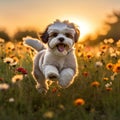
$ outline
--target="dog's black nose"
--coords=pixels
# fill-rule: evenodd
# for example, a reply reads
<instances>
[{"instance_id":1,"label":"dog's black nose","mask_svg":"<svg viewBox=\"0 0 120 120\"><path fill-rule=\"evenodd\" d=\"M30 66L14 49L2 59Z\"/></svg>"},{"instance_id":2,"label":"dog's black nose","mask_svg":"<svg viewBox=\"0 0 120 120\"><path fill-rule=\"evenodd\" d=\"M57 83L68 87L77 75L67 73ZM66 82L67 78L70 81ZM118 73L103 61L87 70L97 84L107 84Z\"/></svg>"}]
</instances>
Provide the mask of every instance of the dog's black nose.
<instances>
[{"instance_id":1,"label":"dog's black nose","mask_svg":"<svg viewBox=\"0 0 120 120\"><path fill-rule=\"evenodd\" d=\"M61 37L59 38L58 38L60 42L63 42L65 40L63 39L65 38Z\"/></svg>"}]
</instances>

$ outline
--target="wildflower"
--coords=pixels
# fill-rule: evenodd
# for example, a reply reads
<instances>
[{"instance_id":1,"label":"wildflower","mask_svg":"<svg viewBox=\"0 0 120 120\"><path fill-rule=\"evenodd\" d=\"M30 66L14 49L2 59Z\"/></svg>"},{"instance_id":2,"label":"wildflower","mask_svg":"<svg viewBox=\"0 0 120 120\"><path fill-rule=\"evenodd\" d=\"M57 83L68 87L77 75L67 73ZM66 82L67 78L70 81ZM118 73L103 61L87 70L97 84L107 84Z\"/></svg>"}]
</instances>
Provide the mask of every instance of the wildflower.
<instances>
[{"instance_id":1,"label":"wildflower","mask_svg":"<svg viewBox=\"0 0 120 120\"><path fill-rule=\"evenodd\" d=\"M111 91L112 89L112 87L106 87L107 92L108 91Z\"/></svg>"},{"instance_id":2,"label":"wildflower","mask_svg":"<svg viewBox=\"0 0 120 120\"><path fill-rule=\"evenodd\" d=\"M10 97L12 98L8 98L10 99L8 100L10 103L15 101L14 98Z\"/></svg>"},{"instance_id":3,"label":"wildflower","mask_svg":"<svg viewBox=\"0 0 120 120\"><path fill-rule=\"evenodd\" d=\"M105 39L104 42L106 44L110 44L114 43L114 40L111 38L107 39Z\"/></svg>"},{"instance_id":4,"label":"wildflower","mask_svg":"<svg viewBox=\"0 0 120 120\"><path fill-rule=\"evenodd\" d=\"M119 73L120 71L120 63L116 63L113 68L113 72L115 73Z\"/></svg>"},{"instance_id":5,"label":"wildflower","mask_svg":"<svg viewBox=\"0 0 120 120\"><path fill-rule=\"evenodd\" d=\"M56 93L57 92L57 88L53 88L52 91L52 93Z\"/></svg>"},{"instance_id":6,"label":"wildflower","mask_svg":"<svg viewBox=\"0 0 120 120\"><path fill-rule=\"evenodd\" d=\"M23 80L23 75L16 75L12 77L12 83L15 83L19 81Z\"/></svg>"},{"instance_id":7,"label":"wildflower","mask_svg":"<svg viewBox=\"0 0 120 120\"><path fill-rule=\"evenodd\" d=\"M62 110L65 110L65 106L61 104L60 103L58 107Z\"/></svg>"},{"instance_id":8,"label":"wildflower","mask_svg":"<svg viewBox=\"0 0 120 120\"><path fill-rule=\"evenodd\" d=\"M108 40L106 39L104 39L104 43L107 44L108 42Z\"/></svg>"},{"instance_id":9,"label":"wildflower","mask_svg":"<svg viewBox=\"0 0 120 120\"><path fill-rule=\"evenodd\" d=\"M120 63L120 59L118 59L118 63Z\"/></svg>"},{"instance_id":10,"label":"wildflower","mask_svg":"<svg viewBox=\"0 0 120 120\"><path fill-rule=\"evenodd\" d=\"M7 90L9 87L10 86L6 83L1 83L0 86L0 90Z\"/></svg>"},{"instance_id":11,"label":"wildflower","mask_svg":"<svg viewBox=\"0 0 120 120\"><path fill-rule=\"evenodd\" d=\"M113 81L115 78L115 76L113 75L109 77L111 78L110 79Z\"/></svg>"},{"instance_id":12,"label":"wildflower","mask_svg":"<svg viewBox=\"0 0 120 120\"><path fill-rule=\"evenodd\" d=\"M114 44L114 40L111 38L109 38L108 41L108 43L112 44L113 42Z\"/></svg>"},{"instance_id":13,"label":"wildflower","mask_svg":"<svg viewBox=\"0 0 120 120\"><path fill-rule=\"evenodd\" d=\"M23 69L25 68L20 67L16 69L17 71L23 74L27 74L27 70Z\"/></svg>"},{"instance_id":14,"label":"wildflower","mask_svg":"<svg viewBox=\"0 0 120 120\"><path fill-rule=\"evenodd\" d=\"M48 111L44 113L43 116L45 118L46 118L50 119L54 117L54 112L52 111Z\"/></svg>"},{"instance_id":15,"label":"wildflower","mask_svg":"<svg viewBox=\"0 0 120 120\"><path fill-rule=\"evenodd\" d=\"M102 79L104 80L102 81L108 81L110 79L106 77Z\"/></svg>"},{"instance_id":16,"label":"wildflower","mask_svg":"<svg viewBox=\"0 0 120 120\"><path fill-rule=\"evenodd\" d=\"M2 78L0 78L0 81L4 81L4 79Z\"/></svg>"},{"instance_id":17,"label":"wildflower","mask_svg":"<svg viewBox=\"0 0 120 120\"><path fill-rule=\"evenodd\" d=\"M82 98L78 98L74 101L74 105L78 105L76 106L80 105L80 106L85 104L85 102Z\"/></svg>"},{"instance_id":18,"label":"wildflower","mask_svg":"<svg viewBox=\"0 0 120 120\"><path fill-rule=\"evenodd\" d=\"M95 63L96 67L100 67L104 65L103 64L101 61L99 61Z\"/></svg>"},{"instance_id":19,"label":"wildflower","mask_svg":"<svg viewBox=\"0 0 120 120\"><path fill-rule=\"evenodd\" d=\"M82 75L86 77L90 74L87 72L83 72Z\"/></svg>"},{"instance_id":20,"label":"wildflower","mask_svg":"<svg viewBox=\"0 0 120 120\"><path fill-rule=\"evenodd\" d=\"M3 59L3 62L9 64L13 63L13 59L9 57L7 57Z\"/></svg>"},{"instance_id":21,"label":"wildflower","mask_svg":"<svg viewBox=\"0 0 120 120\"><path fill-rule=\"evenodd\" d=\"M90 59L93 57L93 54L89 52L89 53L86 54L86 56L89 60Z\"/></svg>"},{"instance_id":22,"label":"wildflower","mask_svg":"<svg viewBox=\"0 0 120 120\"><path fill-rule=\"evenodd\" d=\"M12 42L8 42L7 44L6 42L6 49L9 50L13 50L15 47L13 43Z\"/></svg>"},{"instance_id":23,"label":"wildflower","mask_svg":"<svg viewBox=\"0 0 120 120\"><path fill-rule=\"evenodd\" d=\"M119 39L116 43L117 47L120 47L120 41Z\"/></svg>"},{"instance_id":24,"label":"wildflower","mask_svg":"<svg viewBox=\"0 0 120 120\"><path fill-rule=\"evenodd\" d=\"M0 39L0 44L5 42L5 40L1 38Z\"/></svg>"},{"instance_id":25,"label":"wildflower","mask_svg":"<svg viewBox=\"0 0 120 120\"><path fill-rule=\"evenodd\" d=\"M91 86L94 87L99 87L100 85L101 84L97 81L95 81L91 83Z\"/></svg>"},{"instance_id":26,"label":"wildflower","mask_svg":"<svg viewBox=\"0 0 120 120\"><path fill-rule=\"evenodd\" d=\"M106 51L108 47L108 45L102 45L100 48L100 49L102 52L106 52Z\"/></svg>"},{"instance_id":27,"label":"wildflower","mask_svg":"<svg viewBox=\"0 0 120 120\"><path fill-rule=\"evenodd\" d=\"M105 86L107 88L112 86L112 82L108 82L110 83L106 83Z\"/></svg>"},{"instance_id":28,"label":"wildflower","mask_svg":"<svg viewBox=\"0 0 120 120\"><path fill-rule=\"evenodd\" d=\"M116 53L112 53L109 55L113 58L116 58L117 56L117 54Z\"/></svg>"},{"instance_id":29,"label":"wildflower","mask_svg":"<svg viewBox=\"0 0 120 120\"><path fill-rule=\"evenodd\" d=\"M17 64L17 62L12 62L14 63L10 63L10 66L15 67Z\"/></svg>"},{"instance_id":30,"label":"wildflower","mask_svg":"<svg viewBox=\"0 0 120 120\"><path fill-rule=\"evenodd\" d=\"M112 63L108 63L106 66L106 67L108 70L112 70L114 66L114 64Z\"/></svg>"},{"instance_id":31,"label":"wildflower","mask_svg":"<svg viewBox=\"0 0 120 120\"><path fill-rule=\"evenodd\" d=\"M12 56L13 62L18 63L19 59L17 57L13 56L13 58Z\"/></svg>"}]
</instances>

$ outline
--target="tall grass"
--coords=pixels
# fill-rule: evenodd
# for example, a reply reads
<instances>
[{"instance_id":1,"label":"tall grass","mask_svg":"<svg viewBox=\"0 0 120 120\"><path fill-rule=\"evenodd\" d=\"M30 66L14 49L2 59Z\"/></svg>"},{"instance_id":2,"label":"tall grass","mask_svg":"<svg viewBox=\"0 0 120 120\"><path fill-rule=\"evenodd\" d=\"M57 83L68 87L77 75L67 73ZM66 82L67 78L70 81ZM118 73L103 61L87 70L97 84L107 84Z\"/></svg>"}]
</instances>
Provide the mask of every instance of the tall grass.
<instances>
[{"instance_id":1,"label":"tall grass","mask_svg":"<svg viewBox=\"0 0 120 120\"><path fill-rule=\"evenodd\" d=\"M0 120L12 120L10 119L19 120L45 120L49 119L56 120L79 120L77 119L84 120L119 120L120 116L120 62L119 57L120 59L120 53L119 44L116 44L108 39L107 42L103 43L99 45L95 48L88 46L86 46L79 44L76 45L76 52L78 63L78 69L79 73L74 82L70 87L66 89L62 89L57 86L54 82L50 87L49 92L45 95L39 94L35 87L35 83L33 78L31 74L32 68L32 58L34 55L34 51L30 50L30 49L23 46L22 43L10 43L12 42L7 43L1 42L0 45L0 58L1 56L0 63ZM21 79L18 75L22 75ZM18 76L15 78L13 77Z\"/></svg>"}]
</instances>

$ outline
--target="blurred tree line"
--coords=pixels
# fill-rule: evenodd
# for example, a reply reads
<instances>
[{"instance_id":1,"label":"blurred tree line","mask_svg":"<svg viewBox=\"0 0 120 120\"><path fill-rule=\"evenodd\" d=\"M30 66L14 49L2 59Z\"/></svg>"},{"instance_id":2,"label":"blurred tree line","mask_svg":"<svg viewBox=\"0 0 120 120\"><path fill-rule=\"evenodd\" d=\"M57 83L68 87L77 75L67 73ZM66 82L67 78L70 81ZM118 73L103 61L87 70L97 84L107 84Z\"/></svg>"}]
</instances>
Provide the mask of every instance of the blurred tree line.
<instances>
[{"instance_id":1,"label":"blurred tree line","mask_svg":"<svg viewBox=\"0 0 120 120\"><path fill-rule=\"evenodd\" d=\"M95 37L91 37L91 35L87 36L84 42L86 44L92 45L96 45L101 42L105 39L109 39L110 38L114 39L114 40L116 43L119 39L120 41L120 11L113 11L112 14L107 15L107 17L103 24L102 28L98 29L100 30L96 32L96 37L94 38Z\"/></svg>"},{"instance_id":2,"label":"blurred tree line","mask_svg":"<svg viewBox=\"0 0 120 120\"><path fill-rule=\"evenodd\" d=\"M10 41L10 37L7 33L6 31L2 30L0 30L0 38L4 39L6 41Z\"/></svg>"},{"instance_id":3,"label":"blurred tree line","mask_svg":"<svg viewBox=\"0 0 120 120\"><path fill-rule=\"evenodd\" d=\"M39 33L35 30L25 29L24 30L20 30L16 31L14 35L11 37L9 35L5 30L0 30L0 38L4 39L6 43L7 42L10 41L14 42L18 41L22 41L22 38L25 37L30 36L34 38L38 38L38 34L36 33Z\"/></svg>"},{"instance_id":4,"label":"blurred tree line","mask_svg":"<svg viewBox=\"0 0 120 120\"><path fill-rule=\"evenodd\" d=\"M107 17L103 24L102 28L98 29L100 30L96 32L97 37L95 38L91 37L91 35L87 36L84 41L85 44L95 45L99 43L105 39L113 38L115 41L115 42L119 40L120 38L120 11L113 11L112 14L108 15L107 16ZM0 38L4 39L6 42L11 40L14 41L22 41L22 38L28 36L30 36L34 38L38 38L37 32L38 33L36 30L24 29L25 30L20 30L16 31L14 35L13 34L12 39L5 30L0 30Z\"/></svg>"}]
</instances>

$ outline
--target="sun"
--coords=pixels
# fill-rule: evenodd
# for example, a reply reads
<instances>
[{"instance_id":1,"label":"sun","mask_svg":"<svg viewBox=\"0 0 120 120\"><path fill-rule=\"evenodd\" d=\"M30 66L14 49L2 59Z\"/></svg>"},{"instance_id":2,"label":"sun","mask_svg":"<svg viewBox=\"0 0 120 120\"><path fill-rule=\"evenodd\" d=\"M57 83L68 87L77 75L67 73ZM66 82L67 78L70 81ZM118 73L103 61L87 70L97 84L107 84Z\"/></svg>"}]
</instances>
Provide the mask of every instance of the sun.
<instances>
[{"instance_id":1,"label":"sun","mask_svg":"<svg viewBox=\"0 0 120 120\"><path fill-rule=\"evenodd\" d=\"M84 20L84 21L76 19L72 19L69 21L73 22L79 27L80 31L80 38L83 39L86 35L91 33L91 29L89 28L91 28L89 23L88 22Z\"/></svg>"},{"instance_id":2,"label":"sun","mask_svg":"<svg viewBox=\"0 0 120 120\"><path fill-rule=\"evenodd\" d=\"M80 20L76 17L77 18L73 17L67 16L69 17L67 17L69 21L75 23L78 27L80 30L80 40L82 41L86 35L91 34L89 33L93 33L91 31L91 27L89 22L83 19L80 19ZM63 18L64 20L64 17Z\"/></svg>"}]
</instances>

